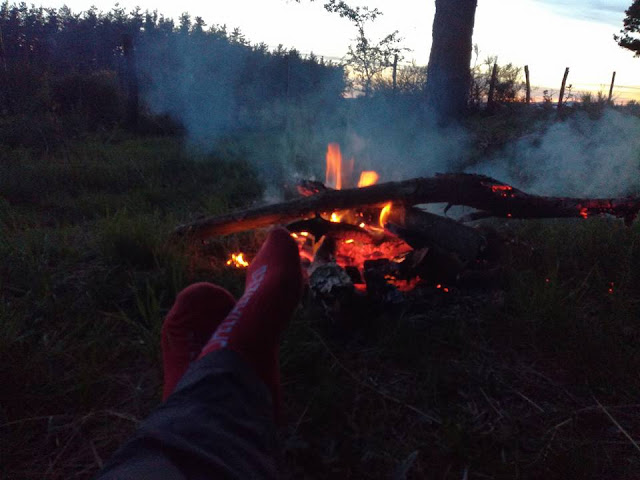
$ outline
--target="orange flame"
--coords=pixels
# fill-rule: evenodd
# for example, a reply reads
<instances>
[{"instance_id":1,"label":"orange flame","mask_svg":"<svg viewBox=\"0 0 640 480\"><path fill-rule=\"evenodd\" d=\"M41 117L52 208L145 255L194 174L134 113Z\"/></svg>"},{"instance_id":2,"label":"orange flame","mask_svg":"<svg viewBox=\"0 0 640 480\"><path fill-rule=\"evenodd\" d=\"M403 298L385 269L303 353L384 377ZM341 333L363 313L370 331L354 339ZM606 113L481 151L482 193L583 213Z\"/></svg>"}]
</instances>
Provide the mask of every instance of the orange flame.
<instances>
[{"instance_id":1,"label":"orange flame","mask_svg":"<svg viewBox=\"0 0 640 480\"><path fill-rule=\"evenodd\" d=\"M326 179L325 184L339 190L342 188L342 157L339 144L335 143L330 143L328 146L326 156Z\"/></svg>"},{"instance_id":2,"label":"orange flame","mask_svg":"<svg viewBox=\"0 0 640 480\"><path fill-rule=\"evenodd\" d=\"M244 258L244 254L241 252L237 254L233 253L232 253L230 258L229 259L226 263L226 265L230 266L234 266L236 268L245 268L249 266L249 264Z\"/></svg>"},{"instance_id":3,"label":"orange flame","mask_svg":"<svg viewBox=\"0 0 640 480\"><path fill-rule=\"evenodd\" d=\"M586 219L587 217L588 219L588 209L585 207L584 207L580 209L580 212L579 212L582 217Z\"/></svg>"},{"instance_id":4,"label":"orange flame","mask_svg":"<svg viewBox=\"0 0 640 480\"><path fill-rule=\"evenodd\" d=\"M358 183L358 187L364 187L376 184L379 179L379 175L374 171L362 171Z\"/></svg>"},{"instance_id":5,"label":"orange flame","mask_svg":"<svg viewBox=\"0 0 640 480\"><path fill-rule=\"evenodd\" d=\"M392 204L391 202L385 205L382 209L380 213L379 221L379 225L384 228L384 225L391 212Z\"/></svg>"}]
</instances>

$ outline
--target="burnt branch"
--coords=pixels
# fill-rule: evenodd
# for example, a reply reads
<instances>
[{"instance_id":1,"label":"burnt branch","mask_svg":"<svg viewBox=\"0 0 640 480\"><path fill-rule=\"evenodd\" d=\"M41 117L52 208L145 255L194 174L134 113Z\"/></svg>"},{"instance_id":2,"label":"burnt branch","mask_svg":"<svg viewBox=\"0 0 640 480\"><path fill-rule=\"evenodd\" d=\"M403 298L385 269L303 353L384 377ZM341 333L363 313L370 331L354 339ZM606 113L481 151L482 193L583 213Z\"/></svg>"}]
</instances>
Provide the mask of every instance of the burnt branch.
<instances>
[{"instance_id":1,"label":"burnt branch","mask_svg":"<svg viewBox=\"0 0 640 480\"><path fill-rule=\"evenodd\" d=\"M472 174L442 174L434 177L418 178L397 182L388 182L361 188L322 191L314 195L285 202L238 211L223 215L206 218L178 227L175 234L204 238L217 235L223 235L316 217L321 213L365 207L377 207L391 201L408 206L427 203L447 203L467 206L488 212L497 217L514 218L554 218L587 217L600 214L608 214L623 218L628 224L635 219L640 209L640 197L612 198L580 198L540 196L529 194L489 177Z\"/></svg>"}]
</instances>

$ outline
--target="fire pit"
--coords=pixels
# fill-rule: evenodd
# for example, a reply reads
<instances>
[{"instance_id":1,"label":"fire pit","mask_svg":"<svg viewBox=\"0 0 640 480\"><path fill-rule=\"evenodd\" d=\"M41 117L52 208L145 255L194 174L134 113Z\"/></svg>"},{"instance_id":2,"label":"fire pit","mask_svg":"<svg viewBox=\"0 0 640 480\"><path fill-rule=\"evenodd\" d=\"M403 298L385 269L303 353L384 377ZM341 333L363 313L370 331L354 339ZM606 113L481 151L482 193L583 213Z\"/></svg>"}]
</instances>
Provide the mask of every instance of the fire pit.
<instances>
[{"instance_id":1,"label":"fire pit","mask_svg":"<svg viewBox=\"0 0 640 480\"><path fill-rule=\"evenodd\" d=\"M375 171L363 171L354 179L355 161L343 162L338 144L330 144L327 150L325 183L308 180L298 182L296 199L201 220L178 228L175 233L201 239L280 224L287 227L298 244L302 261L309 271L311 288L320 296L342 295L346 292L361 292L377 298L397 298L397 292L408 291L421 284L446 292L453 286L466 282L485 283L495 281L497 265L491 253L496 251L494 243L502 241L499 236L464 223L488 217L521 218L573 217L585 219L592 215L607 214L623 218L628 225L635 219L640 209L640 199L633 197L618 199L600 199L535 196L489 177L470 174L446 174L428 178L416 178L400 182L378 183L379 177ZM416 208L416 204L443 203L473 207L475 211L459 221ZM240 252L229 258L228 264L241 268L247 265L247 261Z\"/></svg>"}]
</instances>

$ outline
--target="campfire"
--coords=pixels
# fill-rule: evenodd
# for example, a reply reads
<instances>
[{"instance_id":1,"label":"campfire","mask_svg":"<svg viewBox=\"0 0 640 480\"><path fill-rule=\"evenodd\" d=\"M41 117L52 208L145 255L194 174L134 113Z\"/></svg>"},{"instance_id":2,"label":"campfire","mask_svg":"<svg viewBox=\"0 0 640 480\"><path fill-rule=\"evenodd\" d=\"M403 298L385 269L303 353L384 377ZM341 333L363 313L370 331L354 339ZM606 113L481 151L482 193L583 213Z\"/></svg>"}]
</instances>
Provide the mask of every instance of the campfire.
<instances>
[{"instance_id":1,"label":"campfire","mask_svg":"<svg viewBox=\"0 0 640 480\"><path fill-rule=\"evenodd\" d=\"M286 224L298 246L301 259L309 274L312 288L330 295L333 290L350 289L375 295L391 291L410 291L419 283L427 284L444 293L449 293L449 288L444 284L453 283L469 262L478 260L487 243L483 235L474 229L444 217L436 216L412 207L407 207L400 202L385 201L319 211L311 218L302 218ZM316 197L343 190L356 189L360 190L377 184L381 178L377 172L370 170L357 171L355 159L343 161L339 144L332 143L327 146L324 183L311 180L300 181L297 186L297 195L302 198ZM226 264L237 268L249 266L242 253L232 253Z\"/></svg>"},{"instance_id":2,"label":"campfire","mask_svg":"<svg viewBox=\"0 0 640 480\"><path fill-rule=\"evenodd\" d=\"M382 205L368 206L322 212L315 218L291 223L288 227L293 238L297 241L301 257L312 275L318 266L334 263L342 268L349 278L343 277L347 283L352 282L359 290L364 290L367 275L373 264L402 263L413 248L403 240L385 227L391 216L393 205L390 201ZM325 183L303 181L298 186L298 193L302 196L311 196L331 189L340 190L351 187L354 182L354 160L343 162L339 144L332 143L327 147ZM357 175L357 188L363 188L377 183L379 179L378 172L366 170ZM401 289L408 289L414 278L393 275L393 269L387 267L386 279Z\"/></svg>"},{"instance_id":3,"label":"campfire","mask_svg":"<svg viewBox=\"0 0 640 480\"><path fill-rule=\"evenodd\" d=\"M607 214L622 218L628 225L635 219L640 209L640 199L635 197L602 199L536 196L526 193L512 186L486 176L470 174L445 174L396 182L381 183L378 173L369 170L357 171L354 158L343 162L339 144L330 144L327 149L325 181L302 180L297 185L297 198L281 203L262 206L205 219L180 227L175 231L179 235L202 239L276 225L285 225L297 243L303 263L308 270L312 289L322 295L337 291L361 291L375 297L385 296L389 293L411 290L420 283L446 294L454 286L470 282L485 284L495 277L495 242L503 241L498 237L467 222L490 217L501 217L505 219L567 217L586 219L591 216ZM464 205L475 210L458 221L448 218L446 213L450 205ZM430 203L448 203L445 215L435 215L415 206ZM248 258L238 251L229 258L228 265L240 268L248 266Z\"/></svg>"}]
</instances>

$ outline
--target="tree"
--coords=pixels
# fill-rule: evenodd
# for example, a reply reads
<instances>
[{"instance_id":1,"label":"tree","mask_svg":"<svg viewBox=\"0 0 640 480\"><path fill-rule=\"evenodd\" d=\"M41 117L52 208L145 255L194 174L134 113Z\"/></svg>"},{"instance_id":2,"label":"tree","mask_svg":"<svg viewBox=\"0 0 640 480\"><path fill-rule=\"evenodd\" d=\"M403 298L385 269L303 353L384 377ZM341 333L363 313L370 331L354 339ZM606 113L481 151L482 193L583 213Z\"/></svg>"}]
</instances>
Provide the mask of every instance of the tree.
<instances>
[{"instance_id":1,"label":"tree","mask_svg":"<svg viewBox=\"0 0 640 480\"><path fill-rule=\"evenodd\" d=\"M377 78L374 83L374 90L385 92L394 92L400 94L411 95L417 97L423 95L426 83L426 66L419 66L413 60L410 64L398 67L397 72L395 91L393 88L393 80L388 76Z\"/></svg>"},{"instance_id":2,"label":"tree","mask_svg":"<svg viewBox=\"0 0 640 480\"><path fill-rule=\"evenodd\" d=\"M482 63L474 65L471 69L471 84L469 100L469 105L477 109L488 100L491 80L494 65L496 65L496 78L493 95L493 101L496 103L511 103L521 100L520 93L524 87L521 76L522 72L522 68L510 63L503 65L499 65L497 56L488 56ZM475 55L480 55L476 45L474 48Z\"/></svg>"},{"instance_id":3,"label":"tree","mask_svg":"<svg viewBox=\"0 0 640 480\"><path fill-rule=\"evenodd\" d=\"M435 114L439 121L446 122L452 120L459 119L465 111L470 87L470 67L472 48L472 38L477 0L436 0L436 11L434 19L432 34L433 39L427 72L426 95L426 101L428 106Z\"/></svg>"},{"instance_id":4,"label":"tree","mask_svg":"<svg viewBox=\"0 0 640 480\"><path fill-rule=\"evenodd\" d=\"M367 97L370 93L375 80L379 80L385 69L391 66L396 55L401 59L401 52L407 50L398 46L402 40L397 30L387 35L376 43L366 35L365 28L368 23L373 21L383 13L376 8L372 9L365 7L351 7L343 1L331 0L323 6L330 12L338 13L341 17L350 19L356 26L358 34L355 40L355 45L349 45L346 57L346 63L354 75L356 85Z\"/></svg>"},{"instance_id":5,"label":"tree","mask_svg":"<svg viewBox=\"0 0 640 480\"><path fill-rule=\"evenodd\" d=\"M620 46L633 51L636 57L640 57L640 38L639 38L633 34L640 34L640 0L635 0L631 6L625 11L626 16L623 22L623 28L620 32L621 35L614 35L614 38Z\"/></svg>"},{"instance_id":6,"label":"tree","mask_svg":"<svg viewBox=\"0 0 640 480\"><path fill-rule=\"evenodd\" d=\"M355 86L367 96L371 92L374 82L379 84L383 71L392 65L394 57L398 54L398 59L403 59L401 52L408 49L399 46L402 40L397 30L387 35L376 43L366 36L365 27L368 23L373 21L383 13L376 8L370 9L366 7L352 7L342 0L327 0L323 7L329 12L336 13L341 17L350 19L356 26L358 33L355 45L350 45L345 59L347 66L355 76Z\"/></svg>"}]
</instances>

